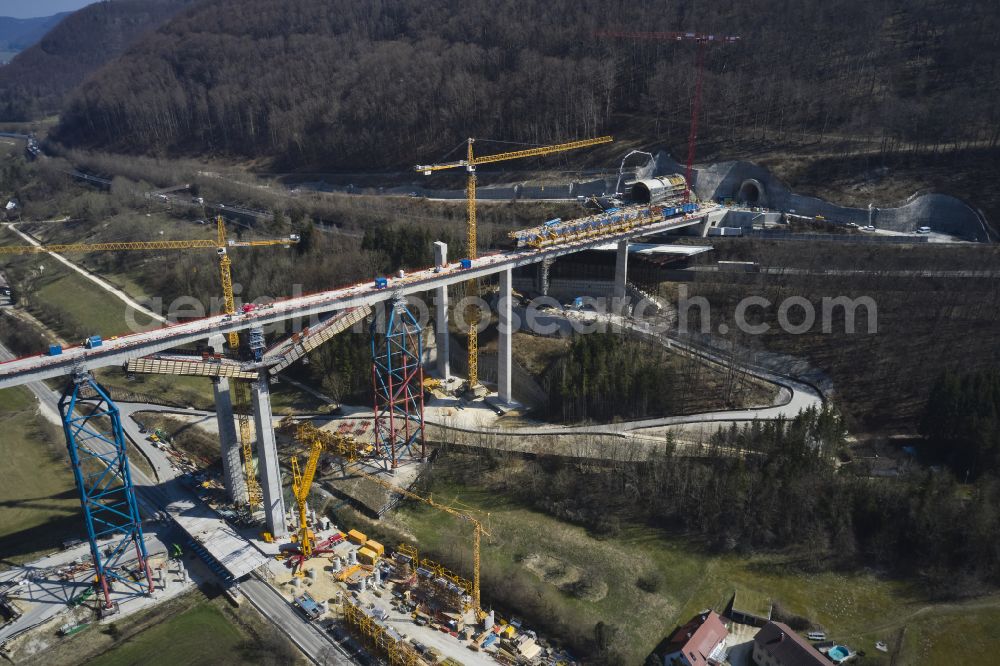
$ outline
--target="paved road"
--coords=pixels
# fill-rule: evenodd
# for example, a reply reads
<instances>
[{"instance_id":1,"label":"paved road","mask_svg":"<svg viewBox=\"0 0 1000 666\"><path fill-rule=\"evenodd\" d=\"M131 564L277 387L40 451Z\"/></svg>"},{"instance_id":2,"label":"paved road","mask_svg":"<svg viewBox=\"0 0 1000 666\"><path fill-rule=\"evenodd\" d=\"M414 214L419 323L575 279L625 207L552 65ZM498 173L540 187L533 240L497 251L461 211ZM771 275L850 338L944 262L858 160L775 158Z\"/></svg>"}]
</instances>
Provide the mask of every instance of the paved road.
<instances>
[{"instance_id":1,"label":"paved road","mask_svg":"<svg viewBox=\"0 0 1000 666\"><path fill-rule=\"evenodd\" d=\"M750 272L773 275L796 275L838 277L901 277L924 278L1000 278L1000 270L949 270L927 269L894 270L848 269L816 269L781 267L756 267ZM731 277L734 272L722 270L717 266L693 266L682 270L689 272L704 273L721 273Z\"/></svg>"},{"instance_id":2,"label":"paved road","mask_svg":"<svg viewBox=\"0 0 1000 666\"><path fill-rule=\"evenodd\" d=\"M59 395L53 391L42 381L36 381L24 384L36 397L39 401L40 410L43 416L51 422L61 427L61 420L59 413L58 405ZM15 355L0 343L0 362L4 362L16 359Z\"/></svg>"},{"instance_id":3,"label":"paved road","mask_svg":"<svg viewBox=\"0 0 1000 666\"><path fill-rule=\"evenodd\" d=\"M308 656L316 663L325 664L347 665L357 663L348 656L319 625L307 622L275 589L255 576L251 577L240 583L240 590L252 604L264 615L274 622L279 629Z\"/></svg>"},{"instance_id":4,"label":"paved road","mask_svg":"<svg viewBox=\"0 0 1000 666\"><path fill-rule=\"evenodd\" d=\"M119 299L129 307L148 316L162 324L168 323L165 318L135 301L124 292L103 279L72 262L56 252L46 253L90 281L96 284ZM9 228L24 240L35 247L43 245L34 238L18 229L14 224L8 224Z\"/></svg>"},{"instance_id":5,"label":"paved road","mask_svg":"<svg viewBox=\"0 0 1000 666\"><path fill-rule=\"evenodd\" d=\"M319 625L308 622L291 607L289 603L267 584L252 578L240 584L240 588L246 598L285 633L312 662L327 664L355 664L347 655ZM131 470L138 500L147 515L166 508L170 503L184 499L197 501L175 477L175 470L166 454L148 442L131 417L136 411L167 411L162 407L154 405L127 404L119 406L126 435L151 463L157 478L152 479L133 465ZM59 395L42 382L32 382L25 385L39 400L42 412L55 423L60 423L58 408ZM14 356L0 344L0 361L9 359ZM189 414L191 410L169 410ZM111 444L99 442L110 450ZM211 413L199 412L204 416Z\"/></svg>"},{"instance_id":6,"label":"paved road","mask_svg":"<svg viewBox=\"0 0 1000 666\"><path fill-rule=\"evenodd\" d=\"M610 434L624 435L645 429L686 424L711 423L727 424L733 422L761 420L791 419L801 411L813 407L822 407L823 397L817 389L793 378L756 366L743 365L744 371L760 380L776 385L782 389L779 403L771 406L636 420L607 424L568 426L559 425L515 428L464 427L447 423L439 423L445 427L460 431L504 434L512 437L557 435ZM664 333L654 332L649 324L620 317L586 312L571 312L559 313L553 312L552 317L576 319L589 324L596 322L599 317L607 320L609 327L624 328L640 336L679 352L700 358L707 362L727 366L730 362L721 356Z\"/></svg>"}]
</instances>

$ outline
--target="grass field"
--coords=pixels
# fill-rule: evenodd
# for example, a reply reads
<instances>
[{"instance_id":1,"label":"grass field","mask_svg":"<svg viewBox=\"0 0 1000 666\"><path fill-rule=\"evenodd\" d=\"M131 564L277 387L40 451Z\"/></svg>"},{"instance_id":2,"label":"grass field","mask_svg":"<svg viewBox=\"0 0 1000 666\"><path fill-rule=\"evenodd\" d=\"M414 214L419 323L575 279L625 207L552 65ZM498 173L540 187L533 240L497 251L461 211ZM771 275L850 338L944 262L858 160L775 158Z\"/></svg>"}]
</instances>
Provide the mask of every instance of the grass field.
<instances>
[{"instance_id":1,"label":"grass field","mask_svg":"<svg viewBox=\"0 0 1000 666\"><path fill-rule=\"evenodd\" d=\"M1000 640L997 636L996 628L1000 622L1000 608L996 599L992 607L955 609L950 611L925 613L920 619L908 624L903 635L902 647L898 663L907 664L946 664L955 663L958 658L964 663L975 664L996 663Z\"/></svg>"},{"instance_id":2,"label":"grass field","mask_svg":"<svg viewBox=\"0 0 1000 666\"><path fill-rule=\"evenodd\" d=\"M0 390L0 419L3 423L3 434L0 439L0 510L0 566L27 561L40 553L57 549L63 540L82 537L82 518L72 472L66 458L61 432L45 423L35 414L35 400L25 388Z\"/></svg>"},{"instance_id":3,"label":"grass field","mask_svg":"<svg viewBox=\"0 0 1000 666\"><path fill-rule=\"evenodd\" d=\"M522 607L511 610L550 624L542 629L584 643L592 637L594 624L600 620L618 629L613 645L623 663L639 663L676 626L706 607L724 611L737 588L745 596L777 602L789 613L803 616L825 629L831 637L868 653L864 664L880 664L882 655L873 649L875 640L886 640L895 650L900 632L905 626L901 663L952 664L944 655L961 647L980 656L985 664L1000 646L991 628L1000 617L1000 599L957 608L941 622L914 585L881 577L869 572L804 572L794 557L769 554L747 557L706 553L695 544L647 526L623 525L618 538L597 540L584 529L507 501L501 496L458 485L436 482L431 489L435 498L480 510L492 538L485 538L482 546L484 602L488 604L492 593L504 600L519 599ZM443 555L445 565L471 572L471 527L463 522L421 506L406 503L390 521L400 531L416 535L423 549Z\"/></svg>"},{"instance_id":4,"label":"grass field","mask_svg":"<svg viewBox=\"0 0 1000 666\"><path fill-rule=\"evenodd\" d=\"M284 637L277 628L251 607L232 608L216 589L193 591L107 625L93 625L69 639L58 642L41 655L35 656L33 663L41 656L48 666L71 666L82 663L110 666L140 664L144 666L166 666L195 664L232 665L250 663L305 664L303 657Z\"/></svg>"},{"instance_id":5,"label":"grass field","mask_svg":"<svg viewBox=\"0 0 1000 666\"><path fill-rule=\"evenodd\" d=\"M145 666L174 666L178 664L242 664L238 647L247 636L230 622L222 612L212 604L203 602L147 629L88 662L92 666L124 666L141 663Z\"/></svg>"},{"instance_id":6,"label":"grass field","mask_svg":"<svg viewBox=\"0 0 1000 666\"><path fill-rule=\"evenodd\" d=\"M57 278L39 285L32 298L46 303L72 319L78 325L55 327L62 334L74 341L74 333L79 337L94 333L108 337L126 332L126 314L131 309L114 296L108 294L99 287L78 274L68 271ZM149 319L140 313L134 313L135 320L143 325Z\"/></svg>"}]
</instances>

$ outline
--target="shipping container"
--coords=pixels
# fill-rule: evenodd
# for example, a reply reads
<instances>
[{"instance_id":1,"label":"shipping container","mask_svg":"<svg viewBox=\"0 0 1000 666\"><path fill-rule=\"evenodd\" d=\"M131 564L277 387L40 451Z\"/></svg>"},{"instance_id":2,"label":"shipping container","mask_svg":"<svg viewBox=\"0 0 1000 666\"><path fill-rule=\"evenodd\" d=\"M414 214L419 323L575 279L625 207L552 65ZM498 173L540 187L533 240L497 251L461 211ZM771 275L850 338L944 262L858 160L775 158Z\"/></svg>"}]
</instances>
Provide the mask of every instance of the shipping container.
<instances>
[{"instance_id":1,"label":"shipping container","mask_svg":"<svg viewBox=\"0 0 1000 666\"><path fill-rule=\"evenodd\" d=\"M378 289L383 289L387 288L388 284L387 278L383 277L377 277L374 282L375 288Z\"/></svg>"},{"instance_id":2,"label":"shipping container","mask_svg":"<svg viewBox=\"0 0 1000 666\"><path fill-rule=\"evenodd\" d=\"M354 529L353 529L348 532L347 536L349 541L358 545L363 545L367 540L366 535Z\"/></svg>"},{"instance_id":3,"label":"shipping container","mask_svg":"<svg viewBox=\"0 0 1000 666\"><path fill-rule=\"evenodd\" d=\"M385 550L383 545L376 541L372 540L369 540L363 545L368 549L374 552L380 557L384 555Z\"/></svg>"},{"instance_id":4,"label":"shipping container","mask_svg":"<svg viewBox=\"0 0 1000 666\"><path fill-rule=\"evenodd\" d=\"M57 356L62 354L62 349L61 345L55 344L50 344L48 350L48 356Z\"/></svg>"},{"instance_id":5,"label":"shipping container","mask_svg":"<svg viewBox=\"0 0 1000 666\"><path fill-rule=\"evenodd\" d=\"M366 565L374 565L378 559L378 555L373 551L365 547L363 547L357 551L357 557L359 562Z\"/></svg>"},{"instance_id":6,"label":"shipping container","mask_svg":"<svg viewBox=\"0 0 1000 666\"><path fill-rule=\"evenodd\" d=\"M471 269L472 267L472 263L471 259L461 259L460 261L460 265L462 269Z\"/></svg>"}]
</instances>

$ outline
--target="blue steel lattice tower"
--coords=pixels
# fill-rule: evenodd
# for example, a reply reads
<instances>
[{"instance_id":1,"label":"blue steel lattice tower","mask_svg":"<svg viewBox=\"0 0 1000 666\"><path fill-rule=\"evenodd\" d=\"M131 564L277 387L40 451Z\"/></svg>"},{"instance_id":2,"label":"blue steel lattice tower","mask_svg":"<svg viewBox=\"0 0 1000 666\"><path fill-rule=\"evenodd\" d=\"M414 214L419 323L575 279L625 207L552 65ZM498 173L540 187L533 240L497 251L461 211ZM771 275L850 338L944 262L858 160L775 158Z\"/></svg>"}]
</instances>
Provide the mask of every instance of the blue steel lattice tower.
<instances>
[{"instance_id":1,"label":"blue steel lattice tower","mask_svg":"<svg viewBox=\"0 0 1000 666\"><path fill-rule=\"evenodd\" d=\"M66 388L59 402L64 432L82 505L91 551L98 582L104 595L104 608L112 609L111 589L114 582L134 592L152 594L153 586L127 454L127 449L118 409L105 390L87 373L78 373Z\"/></svg>"},{"instance_id":2,"label":"blue steel lattice tower","mask_svg":"<svg viewBox=\"0 0 1000 666\"><path fill-rule=\"evenodd\" d=\"M379 317L374 318L371 328L371 343L373 364L374 420L375 445L378 453L391 469L395 469L403 455L414 457L413 447L419 443L421 460L425 457L424 442L422 343L422 330L403 298L396 298L389 307L385 322L385 332L383 336L378 331Z\"/></svg>"}]
</instances>

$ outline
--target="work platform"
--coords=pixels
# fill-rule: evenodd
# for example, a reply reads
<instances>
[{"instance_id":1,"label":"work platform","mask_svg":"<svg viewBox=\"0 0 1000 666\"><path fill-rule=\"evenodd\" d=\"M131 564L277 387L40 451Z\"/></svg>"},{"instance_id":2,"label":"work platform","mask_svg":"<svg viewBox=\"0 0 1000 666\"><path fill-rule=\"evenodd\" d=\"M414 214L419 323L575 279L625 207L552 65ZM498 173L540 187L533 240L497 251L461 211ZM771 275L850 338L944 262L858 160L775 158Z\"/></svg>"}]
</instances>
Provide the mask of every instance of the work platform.
<instances>
[{"instance_id":1,"label":"work platform","mask_svg":"<svg viewBox=\"0 0 1000 666\"><path fill-rule=\"evenodd\" d=\"M268 558L253 546L230 525L210 508L195 500L185 499L173 502L167 506L167 511L174 520L184 531L190 539L196 552L203 557L218 576L228 582L237 580L268 563Z\"/></svg>"},{"instance_id":2,"label":"work platform","mask_svg":"<svg viewBox=\"0 0 1000 666\"><path fill-rule=\"evenodd\" d=\"M245 369L242 364L227 359L207 361L197 356L178 354L157 354L152 356L129 360L128 365L128 371L134 373L231 378L249 380L256 380L259 375L259 371L252 369Z\"/></svg>"}]
</instances>

